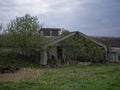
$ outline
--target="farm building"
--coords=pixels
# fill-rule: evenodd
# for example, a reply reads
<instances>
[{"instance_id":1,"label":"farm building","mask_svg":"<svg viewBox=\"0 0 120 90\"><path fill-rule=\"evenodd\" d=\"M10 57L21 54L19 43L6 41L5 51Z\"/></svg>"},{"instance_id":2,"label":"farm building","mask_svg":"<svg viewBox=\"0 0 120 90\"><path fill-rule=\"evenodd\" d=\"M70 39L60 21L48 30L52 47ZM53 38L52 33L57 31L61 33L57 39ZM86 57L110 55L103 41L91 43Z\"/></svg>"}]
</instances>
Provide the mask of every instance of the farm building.
<instances>
[{"instance_id":1,"label":"farm building","mask_svg":"<svg viewBox=\"0 0 120 90\"><path fill-rule=\"evenodd\" d=\"M107 60L110 62L118 62L119 61L118 58L118 54L120 51L120 38L116 37L91 37L94 39L102 43L107 46L108 51L107 54L108 52L107 56Z\"/></svg>"},{"instance_id":2,"label":"farm building","mask_svg":"<svg viewBox=\"0 0 120 90\"><path fill-rule=\"evenodd\" d=\"M85 61L89 61L90 58L93 57L93 62L97 61L94 59L99 59L94 57L100 56L102 57L101 60L103 62L118 62L118 52L120 52L120 38L114 38L96 37L90 37L82 33L77 31L73 32L68 33L70 34L65 35L61 35L60 32L61 30L58 28L41 28L39 31L40 35L47 37L48 38L52 41L46 44L42 47L43 49L41 53L40 60L39 64L46 65L52 63L58 62L63 63L67 62L68 60L75 61L79 61L79 60L83 62ZM104 52L104 54L99 54L99 52ZM84 48L81 48L82 47Z\"/></svg>"},{"instance_id":3,"label":"farm building","mask_svg":"<svg viewBox=\"0 0 120 90\"><path fill-rule=\"evenodd\" d=\"M107 50L107 46L104 44L95 39L92 38L82 33L77 31L75 32L70 32L69 34L65 35L61 35L60 33L60 29L56 28L41 28L39 32L40 34L41 35L51 39L51 41L52 42L48 43L42 47L43 49L41 54L40 61L39 63L43 65L52 64L50 63L54 64L55 62L60 63L67 63L69 59L69 63L74 63L78 61L90 61L88 60L95 62L97 62L97 59L100 59L101 62L104 62L108 60ZM92 56L93 57L95 57L91 59L93 60L90 60ZM100 53L101 51L102 53L102 54Z\"/></svg>"}]
</instances>

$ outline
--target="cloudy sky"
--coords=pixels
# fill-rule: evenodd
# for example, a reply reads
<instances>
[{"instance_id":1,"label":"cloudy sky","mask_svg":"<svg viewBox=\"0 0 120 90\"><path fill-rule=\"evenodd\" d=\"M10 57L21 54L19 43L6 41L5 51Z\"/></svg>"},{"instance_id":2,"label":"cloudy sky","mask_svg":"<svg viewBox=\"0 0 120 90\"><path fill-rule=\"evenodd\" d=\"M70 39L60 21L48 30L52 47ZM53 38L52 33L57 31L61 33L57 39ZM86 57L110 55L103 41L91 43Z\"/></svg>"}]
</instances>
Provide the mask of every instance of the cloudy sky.
<instances>
[{"instance_id":1,"label":"cloudy sky","mask_svg":"<svg viewBox=\"0 0 120 90\"><path fill-rule=\"evenodd\" d=\"M22 16L26 14L27 13L33 16L37 16L39 19L40 23L41 23L46 27L64 28L69 30L71 31L75 31L79 30L79 31L88 35L101 36L111 36L120 37L120 0L0 0L0 23L3 23L4 25L8 23L17 16Z\"/></svg>"}]
</instances>

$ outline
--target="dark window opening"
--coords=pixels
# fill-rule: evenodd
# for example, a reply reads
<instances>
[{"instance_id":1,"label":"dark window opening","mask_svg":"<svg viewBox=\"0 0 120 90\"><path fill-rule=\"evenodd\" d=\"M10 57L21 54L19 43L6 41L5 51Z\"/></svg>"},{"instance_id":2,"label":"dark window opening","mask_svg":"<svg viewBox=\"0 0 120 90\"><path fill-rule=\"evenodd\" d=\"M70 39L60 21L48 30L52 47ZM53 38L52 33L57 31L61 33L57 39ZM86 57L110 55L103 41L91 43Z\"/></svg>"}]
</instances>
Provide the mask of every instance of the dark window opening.
<instances>
[{"instance_id":1,"label":"dark window opening","mask_svg":"<svg viewBox=\"0 0 120 90\"><path fill-rule=\"evenodd\" d=\"M44 32L43 30L43 35L46 36L50 36L50 31L49 30L45 30Z\"/></svg>"},{"instance_id":2,"label":"dark window opening","mask_svg":"<svg viewBox=\"0 0 120 90\"><path fill-rule=\"evenodd\" d=\"M58 31L52 31L52 36L58 36Z\"/></svg>"}]
</instances>

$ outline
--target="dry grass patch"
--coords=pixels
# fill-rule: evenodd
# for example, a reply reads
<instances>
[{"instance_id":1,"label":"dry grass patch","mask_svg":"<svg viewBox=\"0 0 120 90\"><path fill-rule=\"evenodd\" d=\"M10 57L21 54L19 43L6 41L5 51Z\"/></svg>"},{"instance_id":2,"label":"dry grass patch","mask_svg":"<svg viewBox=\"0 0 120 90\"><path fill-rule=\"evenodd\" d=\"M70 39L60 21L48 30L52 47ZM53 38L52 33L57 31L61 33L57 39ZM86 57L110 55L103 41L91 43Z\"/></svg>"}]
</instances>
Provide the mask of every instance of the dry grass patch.
<instances>
[{"instance_id":1,"label":"dry grass patch","mask_svg":"<svg viewBox=\"0 0 120 90\"><path fill-rule=\"evenodd\" d=\"M14 81L15 82L28 79L35 79L41 75L42 74L42 70L40 69L24 68L21 69L21 70L15 73L10 73L0 74L0 82L5 82Z\"/></svg>"}]
</instances>

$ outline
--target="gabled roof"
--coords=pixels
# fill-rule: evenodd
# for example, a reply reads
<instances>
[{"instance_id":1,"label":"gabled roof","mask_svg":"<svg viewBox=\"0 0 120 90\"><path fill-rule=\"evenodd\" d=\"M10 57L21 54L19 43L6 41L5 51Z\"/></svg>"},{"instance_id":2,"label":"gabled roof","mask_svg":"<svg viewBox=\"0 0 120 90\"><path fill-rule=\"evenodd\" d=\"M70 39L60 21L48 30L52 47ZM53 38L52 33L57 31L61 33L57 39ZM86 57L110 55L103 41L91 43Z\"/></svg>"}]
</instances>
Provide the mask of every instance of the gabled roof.
<instances>
[{"instance_id":1,"label":"gabled roof","mask_svg":"<svg viewBox=\"0 0 120 90\"><path fill-rule=\"evenodd\" d=\"M78 34L86 38L88 38L95 43L105 48L106 50L106 46L100 42L97 41L86 35L80 32L76 31L75 32L71 32L71 33L63 37L59 36L58 38L53 40L54 41L50 43L45 46L46 47L53 45L66 39L76 34Z\"/></svg>"},{"instance_id":2,"label":"gabled roof","mask_svg":"<svg viewBox=\"0 0 120 90\"><path fill-rule=\"evenodd\" d=\"M90 37L94 39L95 39L95 40L100 42L110 47L120 47L120 37Z\"/></svg>"},{"instance_id":3,"label":"gabled roof","mask_svg":"<svg viewBox=\"0 0 120 90\"><path fill-rule=\"evenodd\" d=\"M76 33L72 33L68 35L63 37L64 36L58 36L56 39L52 39L53 42L52 42L45 46L47 47L53 45L66 39L74 35ZM50 36L50 38L51 38L51 37ZM55 38L55 37L54 36L54 38Z\"/></svg>"}]
</instances>

